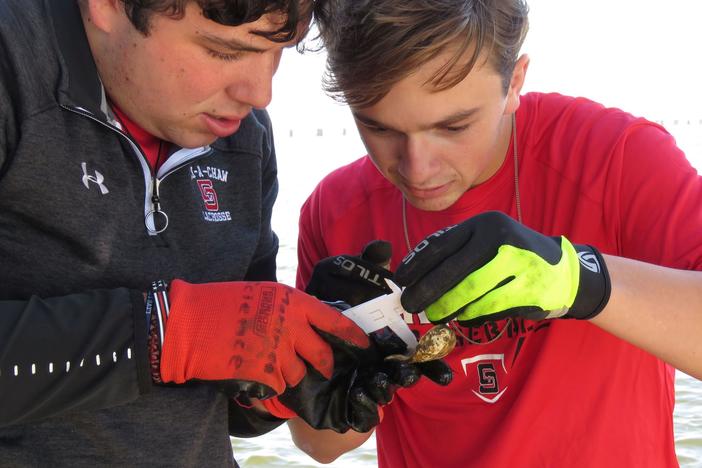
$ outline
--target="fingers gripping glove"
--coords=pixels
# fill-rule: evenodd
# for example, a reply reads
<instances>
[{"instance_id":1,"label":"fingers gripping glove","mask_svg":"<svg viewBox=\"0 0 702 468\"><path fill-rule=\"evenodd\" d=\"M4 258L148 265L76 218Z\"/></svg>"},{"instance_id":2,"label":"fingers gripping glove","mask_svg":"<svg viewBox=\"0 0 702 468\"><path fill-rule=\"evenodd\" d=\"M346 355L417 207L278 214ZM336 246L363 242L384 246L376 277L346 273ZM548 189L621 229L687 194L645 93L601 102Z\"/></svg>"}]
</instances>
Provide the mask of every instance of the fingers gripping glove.
<instances>
[{"instance_id":1,"label":"fingers gripping glove","mask_svg":"<svg viewBox=\"0 0 702 468\"><path fill-rule=\"evenodd\" d=\"M353 350L360 351L369 347L369 340L361 329L334 309L295 289L278 283L266 282L233 282L193 284L174 279L164 300L170 302L169 314L154 314L160 321L153 331L160 342L160 360L154 367L159 371L155 381L181 383L191 380L217 381L228 394L234 396L242 394L248 397L264 399L283 392L286 387L298 385L309 370L313 370L325 378L331 378L335 363L329 344L318 333L324 333ZM162 303L160 309L167 309Z\"/></svg>"},{"instance_id":2,"label":"fingers gripping glove","mask_svg":"<svg viewBox=\"0 0 702 468\"><path fill-rule=\"evenodd\" d=\"M406 345L388 328L385 333L381 332L375 332L370 335L375 353L372 361L361 362L361 366L357 369L348 392L346 408L346 421L349 427L357 432L366 432L370 430L382 421L383 413L382 407L390 403L396 391L402 388L408 388L415 385L423 375L443 387L451 382L453 374L450 368L443 360L439 360L421 363L411 363L406 361L390 360L384 360L386 356L406 352Z\"/></svg>"},{"instance_id":3,"label":"fingers gripping glove","mask_svg":"<svg viewBox=\"0 0 702 468\"><path fill-rule=\"evenodd\" d=\"M430 235L414 248L403 260L395 275L397 283L406 287L401 298L403 306L411 312L425 311L428 319L433 322L445 322L455 317L463 325L515 316L536 319L563 317L581 319L591 319L605 307L610 295L610 281L604 260L595 248L585 245L574 245L564 237L548 237L530 229L500 212L487 212Z\"/></svg>"},{"instance_id":4,"label":"fingers gripping glove","mask_svg":"<svg viewBox=\"0 0 702 468\"><path fill-rule=\"evenodd\" d=\"M367 432L382 421L382 406L389 403L397 389L409 387L417 383L422 375L441 385L448 385L452 377L452 371L442 360L423 363L411 363L392 360L384 361L385 356L403 351L395 340L383 340L381 335L371 335L374 344L372 353L354 353L344 345L335 344L336 339L328 337L334 351L335 367L331 380L322 379L313 370L307 373L299 386L288 389L280 396L262 402L270 413L279 418L288 418L299 416L315 429L331 429L337 432L344 433L351 429L357 432Z\"/></svg>"},{"instance_id":5,"label":"fingers gripping glove","mask_svg":"<svg viewBox=\"0 0 702 468\"><path fill-rule=\"evenodd\" d=\"M389 382L394 388L401 387L406 388L412 386L423 376L442 386L448 385L451 381L453 376L452 371L442 359L418 363L391 359L386 361L387 356L407 353L407 346L393 331L386 327L371 333L370 337L374 348L379 355L373 369L387 376ZM391 394L383 397L373 398L382 404L387 403L391 398ZM377 391L383 387L374 389L369 386L365 386L371 395L378 395Z\"/></svg>"},{"instance_id":6,"label":"fingers gripping glove","mask_svg":"<svg viewBox=\"0 0 702 468\"><path fill-rule=\"evenodd\" d=\"M383 415L382 406L389 404L392 400L396 391L402 388L408 388L414 386L423 375L441 386L446 386L452 381L453 373L449 366L442 360L438 360L419 363L411 363L406 361L390 360L381 360L372 365L359 369L357 377L349 393L348 419L351 427L358 432L366 432L380 423ZM384 351L381 356L385 356L396 353Z\"/></svg>"},{"instance_id":7,"label":"fingers gripping glove","mask_svg":"<svg viewBox=\"0 0 702 468\"><path fill-rule=\"evenodd\" d=\"M392 279L392 273L384 267L389 263L392 253L391 243L376 239L365 246L360 256L340 255L323 259L316 264L305 292L325 301L342 301L352 306L357 305L384 294L392 292L385 282L385 278Z\"/></svg>"},{"instance_id":8,"label":"fingers gripping glove","mask_svg":"<svg viewBox=\"0 0 702 468\"><path fill-rule=\"evenodd\" d=\"M377 408L374 402L353 399L352 390L357 383L358 371L361 362L367 362L371 359L370 355L355 352L335 338L320 332L329 342L333 352L335 365L331 377L327 379L310 367L298 385L287 388L283 394L262 403L273 416L286 419L298 416L315 429L330 429L343 434L350 429L358 430L368 425L368 430L378 424ZM361 421L358 425L350 417L352 413Z\"/></svg>"}]
</instances>

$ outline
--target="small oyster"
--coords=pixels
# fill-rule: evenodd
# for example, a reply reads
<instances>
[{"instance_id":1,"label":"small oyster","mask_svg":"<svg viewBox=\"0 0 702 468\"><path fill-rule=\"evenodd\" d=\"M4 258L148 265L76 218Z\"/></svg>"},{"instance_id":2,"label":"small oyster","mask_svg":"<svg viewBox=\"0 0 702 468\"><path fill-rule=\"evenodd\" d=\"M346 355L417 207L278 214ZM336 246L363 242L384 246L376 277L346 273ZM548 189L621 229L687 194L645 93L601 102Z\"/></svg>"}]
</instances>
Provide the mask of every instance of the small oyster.
<instances>
[{"instance_id":1,"label":"small oyster","mask_svg":"<svg viewBox=\"0 0 702 468\"><path fill-rule=\"evenodd\" d=\"M456 337L454 332L448 325L443 324L432 327L426 334L421 337L413 354L409 355L396 354L388 356L384 359L392 359L412 362L417 363L440 359L448 355L454 348L456 344Z\"/></svg>"}]
</instances>

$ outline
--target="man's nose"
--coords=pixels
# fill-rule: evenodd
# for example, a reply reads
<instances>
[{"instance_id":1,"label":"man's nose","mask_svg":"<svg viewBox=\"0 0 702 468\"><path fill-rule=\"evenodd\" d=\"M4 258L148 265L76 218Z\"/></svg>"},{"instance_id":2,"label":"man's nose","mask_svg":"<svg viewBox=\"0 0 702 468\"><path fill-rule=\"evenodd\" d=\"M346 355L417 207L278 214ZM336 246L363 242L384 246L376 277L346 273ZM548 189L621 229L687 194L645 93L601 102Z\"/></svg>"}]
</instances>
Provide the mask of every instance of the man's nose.
<instances>
[{"instance_id":1,"label":"man's nose","mask_svg":"<svg viewBox=\"0 0 702 468\"><path fill-rule=\"evenodd\" d=\"M227 93L233 100L250 106L256 108L265 108L270 102L272 98L272 79L278 65L279 60L273 53L263 53L255 57L246 69L243 75L239 75L236 79L231 82L227 88Z\"/></svg>"},{"instance_id":2,"label":"man's nose","mask_svg":"<svg viewBox=\"0 0 702 468\"><path fill-rule=\"evenodd\" d=\"M405 138L403 153L401 156L398 170L403 178L411 183L419 185L431 178L437 166L434 155L435 148L433 148L429 139L422 135L407 135Z\"/></svg>"}]
</instances>

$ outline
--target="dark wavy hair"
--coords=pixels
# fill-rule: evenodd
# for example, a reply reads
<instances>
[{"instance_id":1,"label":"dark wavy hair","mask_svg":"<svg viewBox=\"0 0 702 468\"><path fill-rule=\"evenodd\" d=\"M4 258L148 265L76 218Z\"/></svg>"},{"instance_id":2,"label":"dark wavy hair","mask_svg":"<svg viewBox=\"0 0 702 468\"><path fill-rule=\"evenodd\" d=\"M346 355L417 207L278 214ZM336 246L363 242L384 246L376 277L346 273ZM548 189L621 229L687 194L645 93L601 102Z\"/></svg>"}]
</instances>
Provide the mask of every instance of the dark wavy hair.
<instances>
[{"instance_id":1,"label":"dark wavy hair","mask_svg":"<svg viewBox=\"0 0 702 468\"><path fill-rule=\"evenodd\" d=\"M302 21L310 21L319 7L320 1L308 0L122 0L126 14L137 30L146 35L149 34L149 21L153 14L161 14L178 19L184 15L186 4L192 1L198 4L202 10L205 17L218 23L229 26L236 26L256 21L267 13L280 12L285 16L285 22L281 24L279 28L273 31L260 31L254 32L274 42L287 42L293 40L298 33L298 24Z\"/></svg>"},{"instance_id":2,"label":"dark wavy hair","mask_svg":"<svg viewBox=\"0 0 702 468\"><path fill-rule=\"evenodd\" d=\"M322 12L316 14L320 35L328 54L325 89L335 99L359 107L370 106L382 99L395 84L444 52L450 52L450 58L428 81L437 91L453 87L465 78L484 52L487 60L501 76L504 90L508 88L520 49L528 29L528 9L525 0L328 0Z\"/></svg>"}]
</instances>

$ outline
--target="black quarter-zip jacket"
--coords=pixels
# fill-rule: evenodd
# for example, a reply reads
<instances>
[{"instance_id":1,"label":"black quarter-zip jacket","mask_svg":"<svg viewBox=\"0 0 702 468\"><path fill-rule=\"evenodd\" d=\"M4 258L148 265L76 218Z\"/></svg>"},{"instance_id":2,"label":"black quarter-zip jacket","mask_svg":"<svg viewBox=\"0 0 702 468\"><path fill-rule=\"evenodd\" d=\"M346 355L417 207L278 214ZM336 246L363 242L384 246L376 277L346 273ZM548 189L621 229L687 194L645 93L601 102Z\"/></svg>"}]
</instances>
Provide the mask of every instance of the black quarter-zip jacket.
<instances>
[{"instance_id":1,"label":"black quarter-zip jacket","mask_svg":"<svg viewBox=\"0 0 702 468\"><path fill-rule=\"evenodd\" d=\"M154 176L137 145L121 129L109 109L89 48L75 0L0 0L0 466L143 466L234 466L228 430L236 434L238 422L247 420L227 398L208 385L155 386L149 381L143 295L152 280L180 278L193 282L248 280L274 280L278 240L271 228L271 211L277 192L276 164L270 124L265 111L253 111L233 137L218 140L209 147L176 150Z\"/></svg>"}]
</instances>

